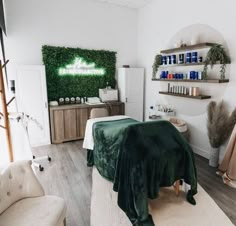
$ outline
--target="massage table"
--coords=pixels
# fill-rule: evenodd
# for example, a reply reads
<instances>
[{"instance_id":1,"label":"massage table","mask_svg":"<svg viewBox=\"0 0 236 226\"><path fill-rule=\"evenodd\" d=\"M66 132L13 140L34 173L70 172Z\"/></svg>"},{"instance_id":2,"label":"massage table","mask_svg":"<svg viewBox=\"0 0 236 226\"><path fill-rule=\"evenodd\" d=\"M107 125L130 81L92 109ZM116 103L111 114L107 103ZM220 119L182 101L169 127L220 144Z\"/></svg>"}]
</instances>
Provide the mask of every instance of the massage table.
<instances>
[{"instance_id":1,"label":"massage table","mask_svg":"<svg viewBox=\"0 0 236 226\"><path fill-rule=\"evenodd\" d=\"M148 199L154 199L158 197L160 187L172 186L176 181L183 180L191 187L187 193L187 200L194 205L195 201L193 197L197 192L197 178L194 157L192 150L188 143L170 122L166 121L144 122L139 122L126 116L114 116L88 120L87 123L83 147L88 150L88 166L95 166L100 175L113 183L113 190L118 192L118 205L126 214L133 225L142 226L151 226L155 225L148 209ZM178 189L178 182L176 187Z\"/></svg>"}]
</instances>

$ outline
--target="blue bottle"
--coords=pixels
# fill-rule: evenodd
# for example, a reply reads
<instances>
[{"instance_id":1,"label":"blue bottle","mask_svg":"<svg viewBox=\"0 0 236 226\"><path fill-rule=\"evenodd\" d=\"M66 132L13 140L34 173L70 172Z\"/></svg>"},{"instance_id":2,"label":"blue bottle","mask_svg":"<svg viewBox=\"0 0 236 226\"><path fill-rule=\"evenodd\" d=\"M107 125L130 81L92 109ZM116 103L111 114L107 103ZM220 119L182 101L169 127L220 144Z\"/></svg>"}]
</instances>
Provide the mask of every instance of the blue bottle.
<instances>
[{"instance_id":1,"label":"blue bottle","mask_svg":"<svg viewBox=\"0 0 236 226\"><path fill-rule=\"evenodd\" d=\"M192 52L192 63L197 63L198 61L198 53L196 52Z\"/></svg>"},{"instance_id":2,"label":"blue bottle","mask_svg":"<svg viewBox=\"0 0 236 226\"><path fill-rule=\"evenodd\" d=\"M192 61L191 56L191 52L187 52L186 57L186 63L191 63Z\"/></svg>"}]
</instances>

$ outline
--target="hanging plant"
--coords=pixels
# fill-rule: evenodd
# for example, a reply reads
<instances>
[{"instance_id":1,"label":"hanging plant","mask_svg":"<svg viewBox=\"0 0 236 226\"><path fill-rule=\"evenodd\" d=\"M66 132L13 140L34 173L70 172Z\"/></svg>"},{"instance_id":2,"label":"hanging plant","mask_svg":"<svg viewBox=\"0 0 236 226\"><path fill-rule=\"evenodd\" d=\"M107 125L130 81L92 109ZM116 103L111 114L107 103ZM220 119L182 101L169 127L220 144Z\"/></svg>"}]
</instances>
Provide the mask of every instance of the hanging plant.
<instances>
[{"instance_id":1,"label":"hanging plant","mask_svg":"<svg viewBox=\"0 0 236 226\"><path fill-rule=\"evenodd\" d=\"M221 64L220 75L220 79L225 79L225 70L226 64L232 63L231 62L230 57L227 55L222 45L218 44L215 44L215 45L211 47L207 54L204 67L203 74L203 79L207 79L207 73L208 65L210 65L212 69L214 65L219 62Z\"/></svg>"},{"instance_id":2,"label":"hanging plant","mask_svg":"<svg viewBox=\"0 0 236 226\"><path fill-rule=\"evenodd\" d=\"M158 54L155 56L155 59L152 67L153 69L152 77L155 78L156 78L156 74L160 65L162 64L162 55Z\"/></svg>"}]
</instances>

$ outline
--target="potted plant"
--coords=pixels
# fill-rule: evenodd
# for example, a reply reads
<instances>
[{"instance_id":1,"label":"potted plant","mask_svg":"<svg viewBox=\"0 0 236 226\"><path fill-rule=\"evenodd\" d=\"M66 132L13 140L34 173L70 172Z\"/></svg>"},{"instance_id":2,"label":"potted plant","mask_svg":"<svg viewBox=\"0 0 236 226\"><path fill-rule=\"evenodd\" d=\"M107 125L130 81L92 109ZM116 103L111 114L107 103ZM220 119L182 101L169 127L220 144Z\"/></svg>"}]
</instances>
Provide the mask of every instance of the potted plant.
<instances>
[{"instance_id":1,"label":"potted plant","mask_svg":"<svg viewBox=\"0 0 236 226\"><path fill-rule=\"evenodd\" d=\"M224 49L222 45L218 44L216 44L212 46L208 52L206 58L203 73L203 79L207 79L207 71L208 65L210 65L212 69L214 65L219 62L221 64L220 75L220 79L223 80L225 79L225 70L226 64L232 63L231 62L230 58L227 54Z\"/></svg>"},{"instance_id":2,"label":"potted plant","mask_svg":"<svg viewBox=\"0 0 236 226\"><path fill-rule=\"evenodd\" d=\"M232 132L233 129L236 122L236 109L232 112L230 116L228 111L223 101L217 104L215 101L211 101L208 106L207 108L208 118L207 125L209 141L212 148L211 151L209 161L209 165L213 167L217 167L219 162L219 158L220 146L225 143L228 138Z\"/></svg>"},{"instance_id":3,"label":"potted plant","mask_svg":"<svg viewBox=\"0 0 236 226\"><path fill-rule=\"evenodd\" d=\"M162 55L158 54L155 56L155 59L152 67L153 69L152 78L156 78L156 74L160 65L162 64Z\"/></svg>"}]
</instances>

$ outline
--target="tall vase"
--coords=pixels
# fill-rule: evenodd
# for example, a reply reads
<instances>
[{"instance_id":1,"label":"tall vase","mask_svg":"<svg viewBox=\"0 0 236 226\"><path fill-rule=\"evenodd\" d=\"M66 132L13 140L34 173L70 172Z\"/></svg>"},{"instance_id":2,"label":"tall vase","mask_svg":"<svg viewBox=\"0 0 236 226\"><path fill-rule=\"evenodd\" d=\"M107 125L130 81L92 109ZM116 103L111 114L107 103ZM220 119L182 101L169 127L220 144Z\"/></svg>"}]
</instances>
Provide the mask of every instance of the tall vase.
<instances>
[{"instance_id":1,"label":"tall vase","mask_svg":"<svg viewBox=\"0 0 236 226\"><path fill-rule=\"evenodd\" d=\"M219 157L220 149L219 147L217 148L211 148L209 161L209 165L212 167L218 167L219 161Z\"/></svg>"}]
</instances>

